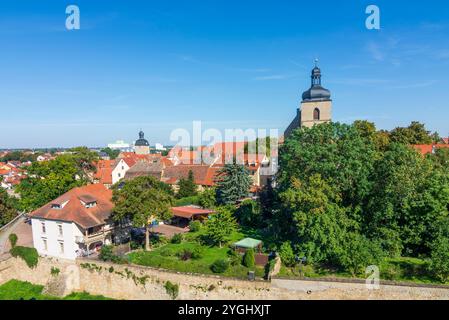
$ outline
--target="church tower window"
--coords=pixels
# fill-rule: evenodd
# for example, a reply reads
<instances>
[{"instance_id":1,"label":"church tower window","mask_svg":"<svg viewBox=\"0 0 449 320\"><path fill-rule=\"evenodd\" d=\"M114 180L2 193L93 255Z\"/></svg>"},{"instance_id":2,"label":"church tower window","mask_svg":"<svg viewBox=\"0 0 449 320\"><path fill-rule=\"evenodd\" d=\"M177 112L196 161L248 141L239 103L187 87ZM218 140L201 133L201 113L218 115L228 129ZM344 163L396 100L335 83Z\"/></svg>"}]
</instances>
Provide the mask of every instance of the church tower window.
<instances>
[{"instance_id":1,"label":"church tower window","mask_svg":"<svg viewBox=\"0 0 449 320\"><path fill-rule=\"evenodd\" d=\"M320 119L320 110L317 108L314 109L313 118L315 121L319 121Z\"/></svg>"}]
</instances>

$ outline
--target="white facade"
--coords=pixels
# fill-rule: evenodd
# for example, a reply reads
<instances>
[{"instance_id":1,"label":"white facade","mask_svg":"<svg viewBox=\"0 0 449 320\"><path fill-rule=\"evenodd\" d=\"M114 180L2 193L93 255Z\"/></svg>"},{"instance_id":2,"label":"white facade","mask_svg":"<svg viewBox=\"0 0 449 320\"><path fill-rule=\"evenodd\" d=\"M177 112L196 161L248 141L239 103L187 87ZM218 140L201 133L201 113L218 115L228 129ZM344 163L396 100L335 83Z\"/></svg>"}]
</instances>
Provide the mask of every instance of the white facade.
<instances>
[{"instance_id":1,"label":"white facade","mask_svg":"<svg viewBox=\"0 0 449 320\"><path fill-rule=\"evenodd\" d=\"M130 168L126 162L122 159L121 158L115 167L112 171L112 184L114 184L124 178L126 173Z\"/></svg>"},{"instance_id":2,"label":"white facade","mask_svg":"<svg viewBox=\"0 0 449 320\"><path fill-rule=\"evenodd\" d=\"M80 228L75 223L35 218L31 218L32 226L32 233L34 246L40 255L56 257L66 259L75 260L80 250L79 244L76 242L80 242L83 238L83 234Z\"/></svg>"},{"instance_id":3,"label":"white facade","mask_svg":"<svg viewBox=\"0 0 449 320\"><path fill-rule=\"evenodd\" d=\"M117 140L116 142L108 144L108 146L109 148L114 150L129 151L132 149L130 144L129 144L122 140Z\"/></svg>"}]
</instances>

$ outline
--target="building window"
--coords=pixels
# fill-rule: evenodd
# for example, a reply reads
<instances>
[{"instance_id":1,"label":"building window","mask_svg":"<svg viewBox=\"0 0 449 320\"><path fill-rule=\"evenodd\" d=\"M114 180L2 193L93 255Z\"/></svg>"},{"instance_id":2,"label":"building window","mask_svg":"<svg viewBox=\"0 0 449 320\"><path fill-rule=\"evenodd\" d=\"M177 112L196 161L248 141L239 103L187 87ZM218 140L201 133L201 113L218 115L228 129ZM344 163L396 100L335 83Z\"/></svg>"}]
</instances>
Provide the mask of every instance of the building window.
<instances>
[{"instance_id":1,"label":"building window","mask_svg":"<svg viewBox=\"0 0 449 320\"><path fill-rule=\"evenodd\" d=\"M313 115L314 120L320 120L320 111L317 107L316 109L315 107Z\"/></svg>"},{"instance_id":2,"label":"building window","mask_svg":"<svg viewBox=\"0 0 449 320\"><path fill-rule=\"evenodd\" d=\"M43 238L42 240L43 242L43 247L44 251L47 251L48 249L47 240Z\"/></svg>"},{"instance_id":3,"label":"building window","mask_svg":"<svg viewBox=\"0 0 449 320\"><path fill-rule=\"evenodd\" d=\"M118 173L118 177L120 178L121 177L121 173Z\"/></svg>"},{"instance_id":4,"label":"building window","mask_svg":"<svg viewBox=\"0 0 449 320\"><path fill-rule=\"evenodd\" d=\"M60 237L64 236L63 235L63 227L60 223L58 226L58 232Z\"/></svg>"},{"instance_id":5,"label":"building window","mask_svg":"<svg viewBox=\"0 0 449 320\"><path fill-rule=\"evenodd\" d=\"M46 227L45 222L42 222L41 225L42 230L42 234L46 234Z\"/></svg>"},{"instance_id":6,"label":"building window","mask_svg":"<svg viewBox=\"0 0 449 320\"><path fill-rule=\"evenodd\" d=\"M59 242L59 248L60 254L64 254L64 242Z\"/></svg>"}]
</instances>

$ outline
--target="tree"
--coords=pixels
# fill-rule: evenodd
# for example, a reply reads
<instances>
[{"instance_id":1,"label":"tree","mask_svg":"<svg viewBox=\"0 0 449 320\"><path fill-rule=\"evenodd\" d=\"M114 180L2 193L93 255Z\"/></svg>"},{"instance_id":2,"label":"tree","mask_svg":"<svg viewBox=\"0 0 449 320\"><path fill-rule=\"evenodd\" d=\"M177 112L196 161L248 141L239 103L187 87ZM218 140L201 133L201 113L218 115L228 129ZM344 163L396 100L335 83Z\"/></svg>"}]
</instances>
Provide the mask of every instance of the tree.
<instances>
[{"instance_id":1,"label":"tree","mask_svg":"<svg viewBox=\"0 0 449 320\"><path fill-rule=\"evenodd\" d=\"M398 127L391 131L390 136L392 142L410 145L419 144L432 144L434 137L430 132L426 130L425 125L418 122L414 121L407 127Z\"/></svg>"},{"instance_id":2,"label":"tree","mask_svg":"<svg viewBox=\"0 0 449 320\"><path fill-rule=\"evenodd\" d=\"M365 229L370 238L379 239L383 242L388 241L397 241L398 235L404 249L404 254L411 255L428 254L430 245L434 238L433 231L435 227L435 222L441 217L449 214L447 205L449 201L449 176L446 170L438 170L429 159L423 157L407 145L392 143L383 157L376 162L372 177L374 183L372 191L367 202ZM385 228L391 231L385 234ZM389 240L386 235L393 236Z\"/></svg>"},{"instance_id":3,"label":"tree","mask_svg":"<svg viewBox=\"0 0 449 320\"><path fill-rule=\"evenodd\" d=\"M283 214L279 217L275 214L276 223L284 226L283 232L285 239L291 242L297 249L300 254L306 256L309 263L338 263L337 254L341 250L344 245L344 237L347 229L357 225L346 216L346 209L341 206L341 200L340 196L335 189L323 180L320 175L316 174L302 182L294 178L292 187L283 192L279 195L281 204L280 212Z\"/></svg>"},{"instance_id":4,"label":"tree","mask_svg":"<svg viewBox=\"0 0 449 320\"><path fill-rule=\"evenodd\" d=\"M101 152L103 152L107 154L111 161L115 159L119 156L120 152L121 151L116 149L114 150L108 147L106 148L101 149Z\"/></svg>"},{"instance_id":5,"label":"tree","mask_svg":"<svg viewBox=\"0 0 449 320\"><path fill-rule=\"evenodd\" d=\"M199 194L198 201L200 203L198 204L204 208L214 208L216 205L216 192L215 188L208 188Z\"/></svg>"},{"instance_id":6,"label":"tree","mask_svg":"<svg viewBox=\"0 0 449 320\"><path fill-rule=\"evenodd\" d=\"M192 170L189 170L188 177L187 179L181 178L179 182L179 190L177 194L177 198L182 198L196 196L197 194L197 186L194 181L194 175Z\"/></svg>"},{"instance_id":7,"label":"tree","mask_svg":"<svg viewBox=\"0 0 449 320\"><path fill-rule=\"evenodd\" d=\"M8 223L18 215L17 211L14 204L13 199L9 197L7 193L4 189L0 188L0 227Z\"/></svg>"},{"instance_id":8,"label":"tree","mask_svg":"<svg viewBox=\"0 0 449 320\"><path fill-rule=\"evenodd\" d=\"M250 199L242 202L236 211L236 216L240 225L257 228L257 227L261 226L262 222L262 216L260 203L256 201Z\"/></svg>"},{"instance_id":9,"label":"tree","mask_svg":"<svg viewBox=\"0 0 449 320\"><path fill-rule=\"evenodd\" d=\"M279 249L279 255L283 264L288 267L292 267L296 265L296 261L294 252L289 242L284 242Z\"/></svg>"},{"instance_id":10,"label":"tree","mask_svg":"<svg viewBox=\"0 0 449 320\"><path fill-rule=\"evenodd\" d=\"M433 273L434 276L442 282L445 283L449 280L449 238L444 236L439 236L432 245L431 258L430 257L429 271Z\"/></svg>"},{"instance_id":11,"label":"tree","mask_svg":"<svg viewBox=\"0 0 449 320\"><path fill-rule=\"evenodd\" d=\"M357 212L357 207L361 206L371 187L370 173L377 157L375 147L372 141L363 137L358 129L353 126L336 123L316 125L312 129L302 128L294 131L280 148L280 169L278 175L279 190L286 190L292 185L292 179L304 180L315 174L319 174L323 180L333 185L341 196L343 205L353 207L353 212Z\"/></svg>"},{"instance_id":12,"label":"tree","mask_svg":"<svg viewBox=\"0 0 449 320\"><path fill-rule=\"evenodd\" d=\"M348 232L344 238L344 244L338 254L339 265L344 269L349 271L354 276L363 273L368 266L378 264L383 254L381 249L378 243L369 240L364 236L354 232Z\"/></svg>"},{"instance_id":13,"label":"tree","mask_svg":"<svg viewBox=\"0 0 449 320\"><path fill-rule=\"evenodd\" d=\"M115 221L120 221L129 218L135 227L145 227L145 246L146 250L150 250L149 233L150 235L150 224L152 219L163 220L168 220L172 215L171 210L174 200L170 186L151 177L145 176L124 182L122 186L115 186L113 190L113 195L112 200L115 205L113 212L113 217Z\"/></svg>"},{"instance_id":14,"label":"tree","mask_svg":"<svg viewBox=\"0 0 449 320\"><path fill-rule=\"evenodd\" d=\"M229 208L225 207L221 207L217 209L217 213L211 216L209 220L206 221L204 230L205 230L204 234L206 239L207 240L215 245L218 244L221 249L223 243L229 240L232 234L237 228L237 224L232 212Z\"/></svg>"},{"instance_id":15,"label":"tree","mask_svg":"<svg viewBox=\"0 0 449 320\"><path fill-rule=\"evenodd\" d=\"M217 196L217 202L220 204L235 204L239 200L248 196L252 181L249 175L249 170L242 165L234 164L227 164L220 170L216 188Z\"/></svg>"},{"instance_id":16,"label":"tree","mask_svg":"<svg viewBox=\"0 0 449 320\"><path fill-rule=\"evenodd\" d=\"M67 154L59 156L54 160L43 162L34 162L28 169L28 174L27 178L21 181L16 190L21 196L19 203L21 210L28 211L32 211L42 206L74 188L87 184L88 180L84 178L84 175L73 155Z\"/></svg>"},{"instance_id":17,"label":"tree","mask_svg":"<svg viewBox=\"0 0 449 320\"><path fill-rule=\"evenodd\" d=\"M252 249L248 249L245 253L243 259L243 265L247 267L248 268L254 268L255 264L255 259L254 250Z\"/></svg>"}]
</instances>

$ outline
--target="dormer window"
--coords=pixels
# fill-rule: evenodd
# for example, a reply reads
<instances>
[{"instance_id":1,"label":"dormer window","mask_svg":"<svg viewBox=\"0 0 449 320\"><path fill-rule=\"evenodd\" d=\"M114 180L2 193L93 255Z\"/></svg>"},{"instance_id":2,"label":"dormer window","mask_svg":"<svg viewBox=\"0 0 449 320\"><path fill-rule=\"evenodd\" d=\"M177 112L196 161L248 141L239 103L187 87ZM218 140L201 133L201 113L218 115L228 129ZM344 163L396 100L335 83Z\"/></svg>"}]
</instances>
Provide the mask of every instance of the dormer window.
<instances>
[{"instance_id":1,"label":"dormer window","mask_svg":"<svg viewBox=\"0 0 449 320\"><path fill-rule=\"evenodd\" d=\"M85 205L86 208L91 208L96 206L97 204L97 202L95 201L87 203Z\"/></svg>"},{"instance_id":2,"label":"dormer window","mask_svg":"<svg viewBox=\"0 0 449 320\"><path fill-rule=\"evenodd\" d=\"M52 205L51 203L51 208L54 209L61 209L61 205L59 204L57 204L53 203Z\"/></svg>"}]
</instances>

